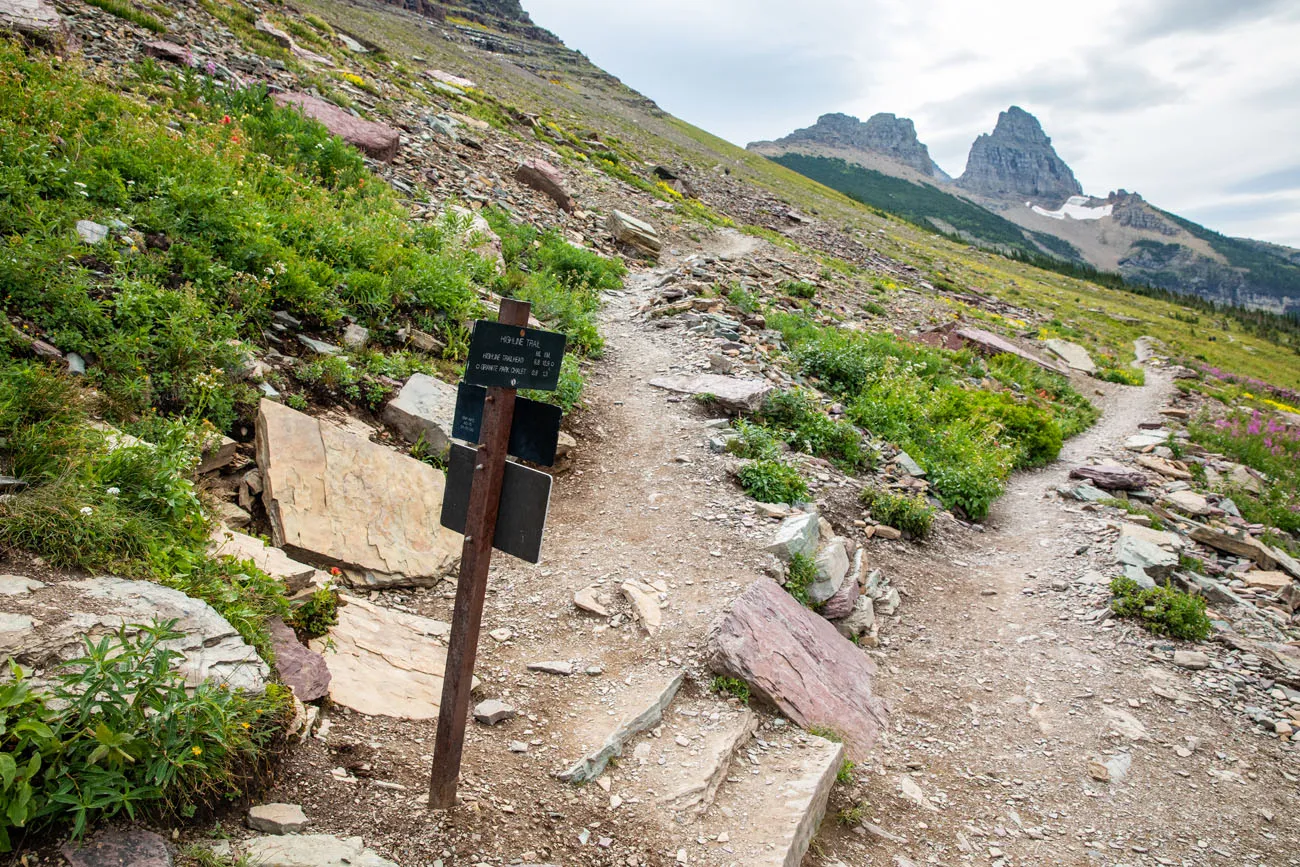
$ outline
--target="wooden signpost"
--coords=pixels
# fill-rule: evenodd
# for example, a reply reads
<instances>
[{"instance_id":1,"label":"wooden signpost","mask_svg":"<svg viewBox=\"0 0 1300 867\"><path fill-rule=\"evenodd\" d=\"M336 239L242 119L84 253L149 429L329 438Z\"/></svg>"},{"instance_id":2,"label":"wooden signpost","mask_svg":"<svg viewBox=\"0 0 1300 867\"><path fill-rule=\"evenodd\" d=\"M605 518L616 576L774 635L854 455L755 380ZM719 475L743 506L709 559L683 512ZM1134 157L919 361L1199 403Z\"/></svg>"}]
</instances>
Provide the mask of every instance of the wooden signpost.
<instances>
[{"instance_id":1,"label":"wooden signpost","mask_svg":"<svg viewBox=\"0 0 1300 867\"><path fill-rule=\"evenodd\" d=\"M439 711L429 795L430 809L450 809L455 800L492 547L537 562L550 494L550 476L506 461L509 453L544 464L553 461L559 426L556 415L530 406L519 418L528 429L514 434L517 389L556 390L565 344L565 335L526 328L531 304L504 298L501 303L497 322L476 322L452 433L477 434L477 450L454 445L441 523L465 534ZM506 519L500 529L497 522L504 508ZM481 395L475 387L487 387Z\"/></svg>"}]
</instances>

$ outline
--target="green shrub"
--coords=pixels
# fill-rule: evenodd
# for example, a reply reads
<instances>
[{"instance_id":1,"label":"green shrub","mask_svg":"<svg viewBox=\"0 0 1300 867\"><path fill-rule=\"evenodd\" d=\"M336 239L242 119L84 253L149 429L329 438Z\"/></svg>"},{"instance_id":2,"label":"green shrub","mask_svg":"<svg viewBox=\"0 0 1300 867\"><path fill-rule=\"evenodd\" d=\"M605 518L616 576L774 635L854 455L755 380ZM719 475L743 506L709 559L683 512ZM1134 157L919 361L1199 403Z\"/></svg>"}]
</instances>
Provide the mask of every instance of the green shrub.
<instances>
[{"instance_id":1,"label":"green shrub","mask_svg":"<svg viewBox=\"0 0 1300 867\"><path fill-rule=\"evenodd\" d=\"M720 694L727 694L736 698L743 704L748 703L750 696L750 690L748 685L744 680L732 677L715 676L710 685L713 692Z\"/></svg>"},{"instance_id":2,"label":"green shrub","mask_svg":"<svg viewBox=\"0 0 1300 867\"><path fill-rule=\"evenodd\" d=\"M864 488L860 495L860 501L876 520L905 532L917 538L924 538L929 534L935 513L935 509L927 503L924 497L900 494L871 488Z\"/></svg>"},{"instance_id":3,"label":"green shrub","mask_svg":"<svg viewBox=\"0 0 1300 867\"><path fill-rule=\"evenodd\" d=\"M804 554L793 554L787 567L785 589L802 605L812 607L808 594L809 588L817 581L818 571L815 561L810 557Z\"/></svg>"},{"instance_id":4,"label":"green shrub","mask_svg":"<svg viewBox=\"0 0 1300 867\"><path fill-rule=\"evenodd\" d=\"M263 765L283 728L287 708L286 693L271 685L265 695L248 694L207 680L190 689L174 667L181 655L164 647L164 642L182 636L167 624L126 628L96 641L86 637L84 656L61 665L49 690L33 690L15 665L12 679L0 689L0 802L5 806L0 823L0 842L7 850L15 834L66 830L79 839L92 823L120 816L174 821L225 798L238 797L264 777Z\"/></svg>"},{"instance_id":5,"label":"green shrub","mask_svg":"<svg viewBox=\"0 0 1300 867\"><path fill-rule=\"evenodd\" d=\"M157 34L164 34L168 31L166 25L156 18L136 8L124 0L87 0L87 2L119 18L129 21Z\"/></svg>"},{"instance_id":6,"label":"green shrub","mask_svg":"<svg viewBox=\"0 0 1300 867\"><path fill-rule=\"evenodd\" d=\"M792 281L781 283L780 289L787 294L796 298L811 299L815 297L818 288L815 284L805 281Z\"/></svg>"},{"instance_id":7,"label":"green shrub","mask_svg":"<svg viewBox=\"0 0 1300 867\"><path fill-rule=\"evenodd\" d=\"M776 460L756 460L742 467L738 475L740 483L746 494L761 502L770 503L785 503L789 504L806 501L809 493L806 483L795 467Z\"/></svg>"},{"instance_id":8,"label":"green shrub","mask_svg":"<svg viewBox=\"0 0 1300 867\"><path fill-rule=\"evenodd\" d=\"M1117 366L1100 366L1092 375L1102 381L1131 386L1141 386L1145 384L1145 373L1143 369Z\"/></svg>"},{"instance_id":9,"label":"green shrub","mask_svg":"<svg viewBox=\"0 0 1300 867\"><path fill-rule=\"evenodd\" d=\"M851 784L853 781L853 772L856 767L856 763L851 760L845 759L838 770L836 777L836 782L840 784Z\"/></svg>"},{"instance_id":10,"label":"green shrub","mask_svg":"<svg viewBox=\"0 0 1300 867\"><path fill-rule=\"evenodd\" d=\"M759 414L765 425L777 431L794 450L828 459L847 472L852 472L870 464L869 454L863 447L861 434L854 425L846 421L835 421L828 417L809 393L802 390L780 390L773 393L766 401Z\"/></svg>"},{"instance_id":11,"label":"green shrub","mask_svg":"<svg viewBox=\"0 0 1300 867\"><path fill-rule=\"evenodd\" d=\"M741 458L761 460L777 460L780 455L780 448L775 436L767 428L742 419L736 419L731 423L736 436L728 442L726 448L727 452Z\"/></svg>"},{"instance_id":12,"label":"green shrub","mask_svg":"<svg viewBox=\"0 0 1300 867\"><path fill-rule=\"evenodd\" d=\"M288 625L293 628L300 639L305 641L326 635L338 622L339 593L330 585L315 590L307 600L297 607L288 621Z\"/></svg>"},{"instance_id":13,"label":"green shrub","mask_svg":"<svg viewBox=\"0 0 1300 867\"><path fill-rule=\"evenodd\" d=\"M746 314L753 314L761 310L761 300L739 283L734 283L725 296L729 302Z\"/></svg>"},{"instance_id":14,"label":"green shrub","mask_svg":"<svg viewBox=\"0 0 1300 867\"><path fill-rule=\"evenodd\" d=\"M1206 613L1207 604L1203 598L1187 594L1165 585L1143 590L1133 579L1118 577L1111 581L1111 590L1113 594L1112 609L1118 616L1140 620L1147 629L1156 634L1194 641L1203 641L1212 634L1212 626Z\"/></svg>"}]
</instances>

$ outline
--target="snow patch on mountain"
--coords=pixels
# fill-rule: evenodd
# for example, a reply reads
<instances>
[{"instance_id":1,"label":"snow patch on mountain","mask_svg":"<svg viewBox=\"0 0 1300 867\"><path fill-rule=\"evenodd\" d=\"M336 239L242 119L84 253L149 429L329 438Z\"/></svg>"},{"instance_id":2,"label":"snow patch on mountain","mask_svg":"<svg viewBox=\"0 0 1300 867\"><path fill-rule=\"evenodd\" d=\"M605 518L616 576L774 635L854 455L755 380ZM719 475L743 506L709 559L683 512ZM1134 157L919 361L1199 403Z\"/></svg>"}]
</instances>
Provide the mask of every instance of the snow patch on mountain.
<instances>
[{"instance_id":1,"label":"snow patch on mountain","mask_svg":"<svg viewBox=\"0 0 1300 867\"><path fill-rule=\"evenodd\" d=\"M1030 207L1036 214L1053 219L1064 220L1068 217L1077 220L1097 220L1111 215L1113 211L1113 204L1108 204L1097 206L1090 205L1090 198L1086 196L1071 196L1061 207L1055 210L1048 210L1027 201L1026 206Z\"/></svg>"}]
</instances>

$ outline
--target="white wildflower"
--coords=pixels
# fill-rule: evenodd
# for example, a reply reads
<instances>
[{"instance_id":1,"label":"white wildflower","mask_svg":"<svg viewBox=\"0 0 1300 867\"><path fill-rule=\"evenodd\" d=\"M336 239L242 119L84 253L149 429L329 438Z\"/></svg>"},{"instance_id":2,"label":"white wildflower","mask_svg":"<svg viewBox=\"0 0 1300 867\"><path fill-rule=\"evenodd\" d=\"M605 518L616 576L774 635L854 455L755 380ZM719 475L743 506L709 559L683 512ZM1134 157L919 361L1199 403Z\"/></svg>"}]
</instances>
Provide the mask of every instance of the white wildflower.
<instances>
[{"instance_id":1,"label":"white wildflower","mask_svg":"<svg viewBox=\"0 0 1300 867\"><path fill-rule=\"evenodd\" d=\"M90 506L85 506L80 509L80 514L87 516L93 514L93 510Z\"/></svg>"}]
</instances>

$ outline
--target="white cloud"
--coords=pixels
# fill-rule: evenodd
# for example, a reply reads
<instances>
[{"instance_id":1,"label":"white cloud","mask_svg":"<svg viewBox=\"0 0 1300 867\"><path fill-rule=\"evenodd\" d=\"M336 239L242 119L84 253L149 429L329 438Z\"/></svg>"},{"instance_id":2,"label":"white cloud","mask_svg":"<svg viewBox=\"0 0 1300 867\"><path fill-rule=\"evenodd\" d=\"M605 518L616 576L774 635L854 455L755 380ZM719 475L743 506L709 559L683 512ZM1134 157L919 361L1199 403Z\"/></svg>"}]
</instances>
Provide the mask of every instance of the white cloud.
<instances>
[{"instance_id":1,"label":"white cloud","mask_svg":"<svg viewBox=\"0 0 1300 867\"><path fill-rule=\"evenodd\" d=\"M936 161L952 174L960 173L973 138L993 128L998 112L1015 103L1034 113L1088 192L1102 194L1121 187L1140 192L1154 204L1206 223L1225 234L1247 235L1300 246L1300 198L1267 189L1242 192L1239 185L1293 169L1300 130L1300 4L1292 0L1094 0L1003 0L993 5L957 0L808 0L794 5L785 0L524 0L535 20L671 112L738 144L779 137L831 110L866 116L883 110L912 118ZM1249 197L1272 197L1252 209Z\"/></svg>"}]
</instances>

